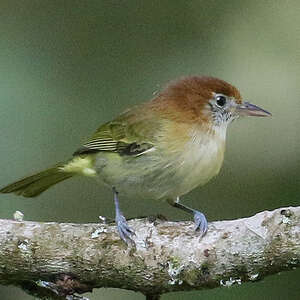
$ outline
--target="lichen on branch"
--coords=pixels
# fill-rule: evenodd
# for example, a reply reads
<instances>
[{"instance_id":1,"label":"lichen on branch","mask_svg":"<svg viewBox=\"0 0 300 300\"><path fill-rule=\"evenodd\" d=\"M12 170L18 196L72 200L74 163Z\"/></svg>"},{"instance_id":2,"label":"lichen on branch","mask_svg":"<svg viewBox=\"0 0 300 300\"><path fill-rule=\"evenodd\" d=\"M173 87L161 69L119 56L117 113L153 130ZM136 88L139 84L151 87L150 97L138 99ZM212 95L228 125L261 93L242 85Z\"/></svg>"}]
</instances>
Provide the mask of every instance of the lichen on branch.
<instances>
[{"instance_id":1,"label":"lichen on branch","mask_svg":"<svg viewBox=\"0 0 300 300\"><path fill-rule=\"evenodd\" d=\"M201 238L194 230L192 222L170 222L161 220L137 219L128 221L136 234L133 238L136 246L131 245L127 246L119 237L114 224L90 224L48 223L7 220L0 220L0 283L20 286L29 293L43 298L45 290L50 290L54 299L61 299L102 287L113 287L138 291L146 295L148 299L158 299L158 295L169 292L209 288L239 284L246 281L256 281L267 275L281 271L300 267L300 207L289 207L259 213L252 217L228 221L210 222L207 235Z\"/></svg>"}]
</instances>

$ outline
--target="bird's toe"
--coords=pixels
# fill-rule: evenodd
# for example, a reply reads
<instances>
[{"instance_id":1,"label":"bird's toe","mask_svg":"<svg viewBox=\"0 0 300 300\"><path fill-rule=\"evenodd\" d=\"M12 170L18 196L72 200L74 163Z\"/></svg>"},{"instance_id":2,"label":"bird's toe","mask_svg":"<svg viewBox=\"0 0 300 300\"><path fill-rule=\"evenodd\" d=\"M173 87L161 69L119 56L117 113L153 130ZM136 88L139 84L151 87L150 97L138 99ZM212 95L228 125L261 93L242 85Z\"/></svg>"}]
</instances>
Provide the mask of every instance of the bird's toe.
<instances>
[{"instance_id":1,"label":"bird's toe","mask_svg":"<svg viewBox=\"0 0 300 300\"><path fill-rule=\"evenodd\" d=\"M203 236L207 233L208 227L208 223L206 218L204 214L200 212L195 210L194 213L195 231L199 231L201 235L202 236Z\"/></svg>"},{"instance_id":2,"label":"bird's toe","mask_svg":"<svg viewBox=\"0 0 300 300\"><path fill-rule=\"evenodd\" d=\"M132 239L132 236L135 235L134 231L130 228L124 216L122 215L118 215L116 218L116 223L119 234L122 240L127 244L135 243L134 242Z\"/></svg>"}]
</instances>

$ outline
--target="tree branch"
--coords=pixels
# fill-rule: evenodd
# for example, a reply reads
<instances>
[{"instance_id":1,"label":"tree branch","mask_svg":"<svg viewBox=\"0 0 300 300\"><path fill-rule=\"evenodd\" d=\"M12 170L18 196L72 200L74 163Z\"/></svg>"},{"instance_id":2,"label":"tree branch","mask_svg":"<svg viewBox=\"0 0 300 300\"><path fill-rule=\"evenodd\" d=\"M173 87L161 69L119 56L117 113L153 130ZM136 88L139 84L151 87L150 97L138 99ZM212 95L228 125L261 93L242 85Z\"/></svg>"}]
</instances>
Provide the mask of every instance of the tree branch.
<instances>
[{"instance_id":1,"label":"tree branch","mask_svg":"<svg viewBox=\"0 0 300 300\"><path fill-rule=\"evenodd\" d=\"M127 247L120 239L114 225L100 224L77 224L28 222L8 220L0 220L0 283L5 285L10 284L20 286L28 292L41 298L50 296L54 299L65 299L67 295L79 294L101 287L114 287L138 291L146 295L148 299L159 299L159 295L167 292L209 288L225 285L237 284L247 281L256 281L269 274L298 267L300 263L300 207L288 207L259 213L252 217L229 221L211 222L206 236L201 238L195 233L191 222L169 222L160 220L136 219L128 222L137 235L133 237L136 245Z\"/></svg>"}]
</instances>

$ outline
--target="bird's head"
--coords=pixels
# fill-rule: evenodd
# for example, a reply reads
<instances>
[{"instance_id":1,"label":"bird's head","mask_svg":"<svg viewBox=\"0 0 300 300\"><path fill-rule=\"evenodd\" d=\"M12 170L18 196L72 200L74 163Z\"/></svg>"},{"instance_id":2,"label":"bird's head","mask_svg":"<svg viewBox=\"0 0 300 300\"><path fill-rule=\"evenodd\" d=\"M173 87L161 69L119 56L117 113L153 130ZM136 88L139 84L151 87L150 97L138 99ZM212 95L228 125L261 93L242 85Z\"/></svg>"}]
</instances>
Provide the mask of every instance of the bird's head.
<instances>
[{"instance_id":1,"label":"bird's head","mask_svg":"<svg viewBox=\"0 0 300 300\"><path fill-rule=\"evenodd\" d=\"M182 122L189 122L205 124L216 126L226 126L231 122L241 116L255 116L264 117L272 115L265 110L251 103L243 101L238 89L224 81L213 77L197 76L193 76L182 79L170 84L166 89L162 91L157 99L162 109L169 117Z\"/></svg>"}]
</instances>

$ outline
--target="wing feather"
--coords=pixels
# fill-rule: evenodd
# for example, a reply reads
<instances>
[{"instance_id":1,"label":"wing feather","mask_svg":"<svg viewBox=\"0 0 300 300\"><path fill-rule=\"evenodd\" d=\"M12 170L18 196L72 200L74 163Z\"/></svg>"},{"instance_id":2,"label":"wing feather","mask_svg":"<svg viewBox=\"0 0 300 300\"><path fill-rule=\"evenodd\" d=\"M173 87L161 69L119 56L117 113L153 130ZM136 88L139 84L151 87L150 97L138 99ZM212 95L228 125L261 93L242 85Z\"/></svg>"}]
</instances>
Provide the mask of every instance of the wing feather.
<instances>
[{"instance_id":1,"label":"wing feather","mask_svg":"<svg viewBox=\"0 0 300 300\"><path fill-rule=\"evenodd\" d=\"M115 120L102 125L98 129L91 138L80 147L73 155L77 155L100 152L102 151L119 153L121 155L133 155L137 156L147 152L154 147L154 142L153 135L149 129L151 127L149 123L154 123L146 119L140 115L132 114L132 112L128 112L120 116Z\"/></svg>"}]
</instances>

